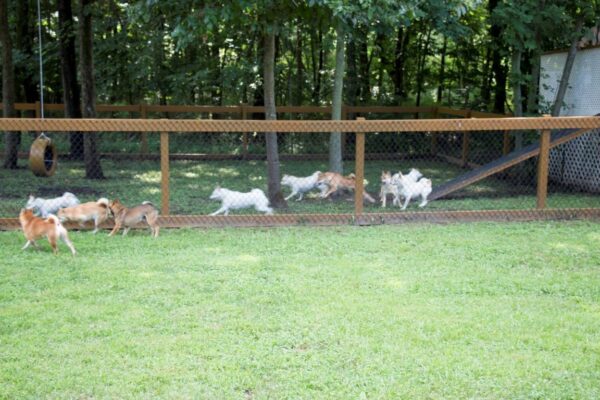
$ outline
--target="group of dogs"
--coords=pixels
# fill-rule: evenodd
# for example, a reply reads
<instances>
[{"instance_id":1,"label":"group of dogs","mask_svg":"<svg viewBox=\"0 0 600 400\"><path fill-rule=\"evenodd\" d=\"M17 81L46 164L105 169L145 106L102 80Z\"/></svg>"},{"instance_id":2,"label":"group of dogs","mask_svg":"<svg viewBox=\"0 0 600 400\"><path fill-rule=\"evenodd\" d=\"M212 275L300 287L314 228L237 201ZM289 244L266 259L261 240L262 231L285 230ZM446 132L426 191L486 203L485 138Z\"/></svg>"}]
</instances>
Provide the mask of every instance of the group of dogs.
<instances>
[{"instance_id":1,"label":"group of dogs","mask_svg":"<svg viewBox=\"0 0 600 400\"><path fill-rule=\"evenodd\" d=\"M158 218L158 211L152 203L144 202L140 205L130 208L125 207L118 199L111 201L105 198L101 198L96 201L81 203L75 195L66 191L62 196L52 199L37 198L31 195L28 200L25 208L21 209L19 216L21 227L27 241L23 248L23 251L31 245L37 247L36 240L46 236L55 254L57 253L57 239L62 240L69 248L74 256L76 251L68 236L68 232L62 223L67 221L76 222L83 226L85 222L94 221L94 234L98 231L100 225L112 216L114 220L114 227L108 236L113 236L123 227L123 235L126 235L132 226L144 221L150 226L152 236L157 237L159 233ZM35 216L34 212L40 215Z\"/></svg>"},{"instance_id":2,"label":"group of dogs","mask_svg":"<svg viewBox=\"0 0 600 400\"><path fill-rule=\"evenodd\" d=\"M382 207L386 207L388 194L393 196L392 204L400 206L400 199L405 200L401 210L406 209L411 200L421 197L420 207L424 207L428 202L427 198L432 191L432 183L430 179L424 178L419 170L412 168L408 174L403 174L399 172L393 174L389 171L382 171L380 195ZM295 196L297 201L302 200L305 193L316 189L320 190L319 198L327 198L339 192L356 190L356 178L353 173L346 176L339 173L315 171L311 176L301 177L290 175L283 175L281 185L290 187L291 192L284 200L289 200ZM221 207L211 215L223 214L228 216L230 210L253 207L257 210L269 215L273 213L273 209L269 205L269 200L263 191L259 189L253 189L249 192L239 192L217 186L211 195L209 199L222 201ZM363 199L374 204L376 200L367 191L363 191Z\"/></svg>"},{"instance_id":3,"label":"group of dogs","mask_svg":"<svg viewBox=\"0 0 600 400\"><path fill-rule=\"evenodd\" d=\"M37 247L36 240L42 237L47 237L55 254L57 250L57 239L62 240L69 248L73 255L77 253L62 222L76 222L83 226L85 222L93 221L95 234L98 230L100 225L111 217L114 217L114 227L108 236L113 236L123 227L123 235L127 234L131 227L145 220L151 229L151 236L158 237L159 233L158 218L159 214L157 208L149 201L128 209L117 199L110 201L103 197L96 201L81 203L75 195L66 191L61 197L46 199L30 196L25 207L19 214L19 221L27 241L22 250L31 246ZM416 169L411 169L407 175L399 172L393 174L389 171L382 171L380 195L382 207L386 207L388 194L393 196L392 204L400 207L400 199L404 199L402 210L406 209L411 200L421 198L420 207L427 205L427 199L432 190L431 180L426 178ZM301 177L284 174L280 184L290 187L291 193L284 200L289 200L295 196L297 201L302 200L305 193L315 189L320 190L319 198L328 198L338 192L356 190L356 178L353 173L346 176L339 173L315 171L311 176ZM221 207L209 215L228 214L232 210L254 207L258 211L269 215L273 213L266 195L261 189L253 189L249 192L240 192L216 186L209 199L221 201ZM364 199L372 203L377 202L368 192L363 191Z\"/></svg>"}]
</instances>

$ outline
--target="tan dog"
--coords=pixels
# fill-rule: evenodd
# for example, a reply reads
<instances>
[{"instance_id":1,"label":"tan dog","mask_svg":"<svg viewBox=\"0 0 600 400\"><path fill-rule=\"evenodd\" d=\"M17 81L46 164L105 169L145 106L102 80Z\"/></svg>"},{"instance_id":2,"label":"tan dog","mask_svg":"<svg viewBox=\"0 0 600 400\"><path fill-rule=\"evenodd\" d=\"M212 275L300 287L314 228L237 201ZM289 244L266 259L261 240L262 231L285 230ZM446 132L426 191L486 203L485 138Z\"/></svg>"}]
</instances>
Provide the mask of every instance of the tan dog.
<instances>
[{"instance_id":1,"label":"tan dog","mask_svg":"<svg viewBox=\"0 0 600 400\"><path fill-rule=\"evenodd\" d=\"M400 194L400 191L397 185L393 182L393 177L390 171L382 171L381 177L380 200L381 198L382 207L385 208L388 194L393 194L393 205L397 205L400 206L400 202L399 198Z\"/></svg>"},{"instance_id":2,"label":"tan dog","mask_svg":"<svg viewBox=\"0 0 600 400\"><path fill-rule=\"evenodd\" d=\"M100 224L107 220L109 216L109 201L105 198L101 198L94 202L89 202L70 207L59 209L57 215L61 222L70 221L79 222L80 226L83 226L85 222L93 220L95 228L92 233L96 233Z\"/></svg>"},{"instance_id":3,"label":"tan dog","mask_svg":"<svg viewBox=\"0 0 600 400\"><path fill-rule=\"evenodd\" d=\"M158 211L152 203L148 202L144 202L140 205L131 208L127 208L117 199L116 199L110 203L109 207L115 219L115 226L108 236L113 236L122 226L124 227L123 236L127 234L130 228L143 220L151 227L151 235L154 237L158 237L159 233L159 227L157 223L158 217Z\"/></svg>"},{"instance_id":4,"label":"tan dog","mask_svg":"<svg viewBox=\"0 0 600 400\"><path fill-rule=\"evenodd\" d=\"M37 248L38 247L35 241L40 238L46 236L53 250L54 255L58 253L57 244L57 239L60 238L69 248L74 256L76 251L71 241L69 240L67 231L56 216L50 214L47 219L44 219L34 216L32 210L22 209L19 215L19 218L22 229L27 241L27 242L22 249L23 251L31 245Z\"/></svg>"},{"instance_id":5,"label":"tan dog","mask_svg":"<svg viewBox=\"0 0 600 400\"><path fill-rule=\"evenodd\" d=\"M325 172L320 174L316 184L325 184L330 188L321 195L322 198L326 198L340 189L344 190L355 190L356 182L355 175L351 173L347 176L344 176L338 173L334 172ZM365 191L363 191L363 198L371 203L375 203L375 199Z\"/></svg>"}]
</instances>

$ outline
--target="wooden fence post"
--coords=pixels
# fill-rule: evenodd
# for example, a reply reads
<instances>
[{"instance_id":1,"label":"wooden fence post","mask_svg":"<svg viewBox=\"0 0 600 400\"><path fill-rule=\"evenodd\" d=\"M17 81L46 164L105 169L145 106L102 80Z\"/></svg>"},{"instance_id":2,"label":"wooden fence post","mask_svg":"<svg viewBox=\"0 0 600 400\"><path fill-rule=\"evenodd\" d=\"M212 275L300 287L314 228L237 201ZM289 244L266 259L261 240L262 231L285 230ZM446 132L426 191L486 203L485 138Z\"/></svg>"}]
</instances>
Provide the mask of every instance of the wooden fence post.
<instances>
[{"instance_id":1,"label":"wooden fence post","mask_svg":"<svg viewBox=\"0 0 600 400\"><path fill-rule=\"evenodd\" d=\"M343 160L347 152L346 149L346 145L347 137L346 132L342 132L341 135L341 140L342 160ZM342 105L341 110L341 120L347 120L348 118L348 110L346 105Z\"/></svg>"},{"instance_id":2,"label":"wooden fence post","mask_svg":"<svg viewBox=\"0 0 600 400\"><path fill-rule=\"evenodd\" d=\"M537 203L536 205L537 209L544 209L546 206L548 184L549 164L549 157L551 134L551 130L542 130L540 137L540 150L538 159L537 174Z\"/></svg>"},{"instance_id":3,"label":"wooden fence post","mask_svg":"<svg viewBox=\"0 0 600 400\"><path fill-rule=\"evenodd\" d=\"M469 148L470 132L468 131L463 131L462 146L461 161L461 165L465 168L468 164L468 158ZM466 118L471 118L471 110L468 110L467 113Z\"/></svg>"},{"instance_id":4,"label":"wooden fence post","mask_svg":"<svg viewBox=\"0 0 600 400\"><path fill-rule=\"evenodd\" d=\"M147 154L149 150L148 147L148 137L147 132L142 132L141 135L141 153L143 154ZM140 118L142 119L146 119L147 117L147 105L145 104L140 104Z\"/></svg>"},{"instance_id":5,"label":"wooden fence post","mask_svg":"<svg viewBox=\"0 0 600 400\"><path fill-rule=\"evenodd\" d=\"M160 154L161 176L161 215L169 215L169 146L169 132L160 132Z\"/></svg>"},{"instance_id":6,"label":"wooden fence post","mask_svg":"<svg viewBox=\"0 0 600 400\"><path fill-rule=\"evenodd\" d=\"M243 158L245 161L248 157L248 145L249 147L248 140L248 132L243 132L242 141L243 139ZM241 117L242 121L247 119L247 115L246 104L241 104L240 108L241 110Z\"/></svg>"},{"instance_id":7,"label":"wooden fence post","mask_svg":"<svg viewBox=\"0 0 600 400\"><path fill-rule=\"evenodd\" d=\"M365 142L365 132L356 132L355 149L355 218L357 219L363 214L364 170ZM358 117L356 121L364 121L365 117Z\"/></svg>"},{"instance_id":8,"label":"wooden fence post","mask_svg":"<svg viewBox=\"0 0 600 400\"><path fill-rule=\"evenodd\" d=\"M510 151L510 131L506 130L503 133L503 155L507 155Z\"/></svg>"},{"instance_id":9,"label":"wooden fence post","mask_svg":"<svg viewBox=\"0 0 600 400\"><path fill-rule=\"evenodd\" d=\"M431 144L430 155L434 156L437 154L438 142L438 133L436 132L431 132ZM437 119L439 118L438 107L435 107L433 114L433 119Z\"/></svg>"},{"instance_id":10,"label":"wooden fence post","mask_svg":"<svg viewBox=\"0 0 600 400\"><path fill-rule=\"evenodd\" d=\"M40 119L42 114L41 105L40 101L36 101L35 104L35 109L34 107L35 113L35 118Z\"/></svg>"}]
</instances>

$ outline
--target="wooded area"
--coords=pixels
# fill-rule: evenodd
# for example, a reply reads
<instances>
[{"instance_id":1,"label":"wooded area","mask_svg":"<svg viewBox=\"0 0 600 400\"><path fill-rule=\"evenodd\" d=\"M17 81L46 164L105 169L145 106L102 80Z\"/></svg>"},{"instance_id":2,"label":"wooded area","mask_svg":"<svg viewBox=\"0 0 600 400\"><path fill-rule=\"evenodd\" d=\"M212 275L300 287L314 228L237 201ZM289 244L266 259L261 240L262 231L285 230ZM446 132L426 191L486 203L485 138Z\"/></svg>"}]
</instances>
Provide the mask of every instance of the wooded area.
<instances>
[{"instance_id":1,"label":"wooded area","mask_svg":"<svg viewBox=\"0 0 600 400\"><path fill-rule=\"evenodd\" d=\"M500 113L511 112L518 116L553 112L557 116L568 81L568 61L555 105L538 101L539 55L545 51L569 47L571 58L598 22L600 3L595 0L447 0L404 1L374 0L347 3L337 0L316 0L281 2L271 0L239 1L199 1L45 0L40 2L40 26L37 22L37 0L0 0L0 39L3 49L3 111L5 118L16 115L13 103L39 101L38 27L41 39L44 76L44 97L48 103L64 103L66 118L95 117L97 104L252 105L267 106L266 119L276 119L275 107L289 105L332 105L332 119L339 119L342 105L439 105ZM85 158L87 178L103 178L95 135L71 134L71 159ZM19 134L5 133L4 168L16 168ZM340 134L332 132L329 147L331 170L342 170ZM270 176L277 176L277 140L267 135ZM268 183L272 200L279 189L277 178Z\"/></svg>"}]
</instances>

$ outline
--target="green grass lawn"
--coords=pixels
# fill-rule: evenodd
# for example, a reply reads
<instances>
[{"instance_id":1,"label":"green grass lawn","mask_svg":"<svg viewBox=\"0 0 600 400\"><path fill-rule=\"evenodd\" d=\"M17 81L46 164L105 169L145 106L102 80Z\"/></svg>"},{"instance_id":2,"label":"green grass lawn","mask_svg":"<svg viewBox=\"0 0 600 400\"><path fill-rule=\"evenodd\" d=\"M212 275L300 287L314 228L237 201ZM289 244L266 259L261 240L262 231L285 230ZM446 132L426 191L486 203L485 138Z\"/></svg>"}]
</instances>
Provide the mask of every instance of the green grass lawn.
<instances>
[{"instance_id":1,"label":"green grass lawn","mask_svg":"<svg viewBox=\"0 0 600 400\"><path fill-rule=\"evenodd\" d=\"M71 238L80 254L73 258L62 244L58 256L52 256L46 242L42 251L21 251L24 240L20 232L0 232L0 398L90 398L331 399L463 398L508 399L595 399L600 398L600 224L588 222L542 222L318 228L163 230L159 239L151 239L148 231L134 231L126 238L72 231Z\"/></svg>"},{"instance_id":2,"label":"green grass lawn","mask_svg":"<svg viewBox=\"0 0 600 400\"><path fill-rule=\"evenodd\" d=\"M37 178L27 169L12 171L0 169L0 217L15 217L24 205L28 195L32 193L45 198L59 196L65 191L71 191L83 201L95 200L100 197L119 198L127 205L134 205L148 200L159 206L161 197L160 182L160 164L156 161L135 162L103 160L104 173L108 179L99 181L87 180L82 163L70 162L61 162L55 175L49 178ZM208 214L218 209L220 204L208 198L216 184L243 192L256 188L267 190L266 165L264 161L175 161L171 162L170 199L171 214ZM425 210L463 210L528 209L535 208L535 186L516 185L514 181L489 178L470 186L458 193L459 197L437 200L430 203ZM380 175L383 169L396 171L400 169L405 172L414 166L432 180L434 187L468 171L443 162L430 160L372 161L366 160L365 175L369 183L366 188L375 198L379 197ZM302 202L290 201L288 210L279 211L285 213L352 213L354 208L353 195L338 197L335 201L319 199L316 191L307 195ZM600 196L596 194L571 193L550 188L548 206L554 208L600 207ZM281 161L281 172L298 176L307 176L318 170L327 171L327 161ZM377 204L365 204L365 212L380 212L384 210ZM346 162L346 172L353 171L353 162ZM420 210L414 201L410 208L411 212ZM388 206L384 211L398 211L397 207ZM234 212L237 213L255 213L254 209ZM290 194L290 190L285 186L284 195Z\"/></svg>"}]
</instances>

